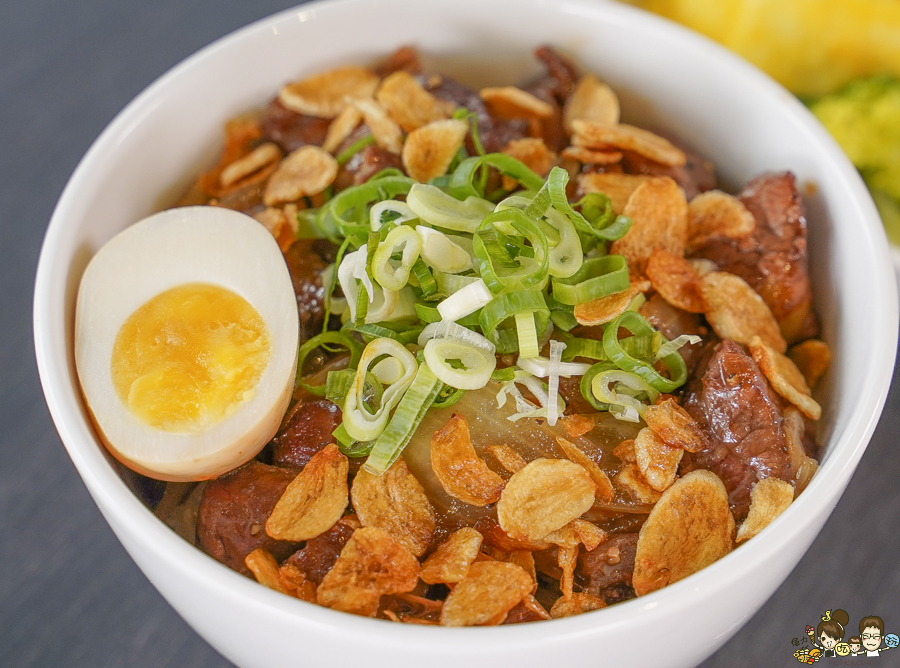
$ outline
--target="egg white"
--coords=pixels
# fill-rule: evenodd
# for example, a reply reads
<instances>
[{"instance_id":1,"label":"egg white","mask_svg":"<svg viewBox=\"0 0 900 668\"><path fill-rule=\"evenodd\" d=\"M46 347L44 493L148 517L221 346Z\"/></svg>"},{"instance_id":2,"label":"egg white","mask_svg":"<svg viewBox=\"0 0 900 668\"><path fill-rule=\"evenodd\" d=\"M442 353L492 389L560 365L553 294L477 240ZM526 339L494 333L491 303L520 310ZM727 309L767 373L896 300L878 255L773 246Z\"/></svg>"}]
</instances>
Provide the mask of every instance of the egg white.
<instances>
[{"instance_id":1,"label":"egg white","mask_svg":"<svg viewBox=\"0 0 900 668\"><path fill-rule=\"evenodd\" d=\"M91 260L81 280L76 306L75 329L75 362L86 403L102 441L117 459L144 475L171 481L203 480L223 474L253 458L277 431L291 396L296 368L299 323L292 281L278 244L267 230L250 216L221 207L191 206L156 213L125 229L101 248ZM254 307L270 331L271 355L252 396L219 422L199 433L173 433L152 427L135 416L117 395L111 375L112 350L119 330L132 313L155 295L184 283L208 283L231 290Z\"/></svg>"}]
</instances>

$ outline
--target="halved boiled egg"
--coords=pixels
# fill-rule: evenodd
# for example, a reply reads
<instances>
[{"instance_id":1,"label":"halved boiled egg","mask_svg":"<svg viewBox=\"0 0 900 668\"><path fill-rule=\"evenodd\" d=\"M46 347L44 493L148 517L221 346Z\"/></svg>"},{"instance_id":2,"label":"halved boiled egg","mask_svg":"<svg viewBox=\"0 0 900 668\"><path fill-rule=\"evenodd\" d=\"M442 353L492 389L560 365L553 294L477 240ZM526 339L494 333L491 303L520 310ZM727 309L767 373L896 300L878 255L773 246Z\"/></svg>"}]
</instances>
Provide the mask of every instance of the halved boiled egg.
<instances>
[{"instance_id":1,"label":"halved boiled egg","mask_svg":"<svg viewBox=\"0 0 900 668\"><path fill-rule=\"evenodd\" d=\"M82 278L77 300L75 331L75 362L84 397L101 438L114 456L135 471L163 480L182 481L207 479L229 471L254 457L276 432L289 402L295 377L298 341L298 314L292 282L279 246L267 229L247 215L219 207L195 206L167 210L144 219L115 236L92 258Z\"/></svg>"}]
</instances>

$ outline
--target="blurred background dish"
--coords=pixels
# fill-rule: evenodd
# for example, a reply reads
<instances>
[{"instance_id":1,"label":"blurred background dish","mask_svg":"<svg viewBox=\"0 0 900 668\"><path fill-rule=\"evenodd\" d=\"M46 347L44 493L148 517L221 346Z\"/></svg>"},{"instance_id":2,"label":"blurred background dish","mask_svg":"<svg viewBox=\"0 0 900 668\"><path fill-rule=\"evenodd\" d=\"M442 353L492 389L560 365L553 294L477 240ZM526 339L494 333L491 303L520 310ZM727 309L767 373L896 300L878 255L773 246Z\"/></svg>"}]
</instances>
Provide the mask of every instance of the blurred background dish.
<instances>
[{"instance_id":1,"label":"blurred background dish","mask_svg":"<svg viewBox=\"0 0 900 668\"><path fill-rule=\"evenodd\" d=\"M894 0L625 0L633 4L683 24L719 42L754 63L803 100L829 130L860 171L869 186L891 242L895 265L900 272L900 4Z\"/></svg>"}]
</instances>

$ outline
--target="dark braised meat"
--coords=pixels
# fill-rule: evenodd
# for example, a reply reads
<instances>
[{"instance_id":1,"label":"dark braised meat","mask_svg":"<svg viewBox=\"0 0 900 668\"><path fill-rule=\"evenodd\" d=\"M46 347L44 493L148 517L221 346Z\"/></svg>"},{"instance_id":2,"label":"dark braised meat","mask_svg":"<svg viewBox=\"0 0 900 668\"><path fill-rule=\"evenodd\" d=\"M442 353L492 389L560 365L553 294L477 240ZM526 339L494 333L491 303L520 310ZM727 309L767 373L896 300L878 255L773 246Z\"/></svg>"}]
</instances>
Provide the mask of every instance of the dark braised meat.
<instances>
[{"instance_id":1,"label":"dark braised meat","mask_svg":"<svg viewBox=\"0 0 900 668\"><path fill-rule=\"evenodd\" d=\"M819 329L812 308L812 298L807 265L806 220L803 204L792 173L766 173L750 181L738 197L756 219L756 230L744 239L714 239L694 254L712 260L722 269L742 277L756 290L769 306L779 323L783 336L789 344L814 336Z\"/></svg>"},{"instance_id":2,"label":"dark braised meat","mask_svg":"<svg viewBox=\"0 0 900 668\"><path fill-rule=\"evenodd\" d=\"M576 575L577 581L582 584L583 591L594 596L606 599L603 591L624 584L630 589L633 574L638 533L622 533L612 535L590 552L584 551L580 553Z\"/></svg>"},{"instance_id":3,"label":"dark braised meat","mask_svg":"<svg viewBox=\"0 0 900 668\"><path fill-rule=\"evenodd\" d=\"M285 258L291 277L297 301L300 324L300 343L305 341L321 331L323 325L325 312L324 297L325 292L321 279L321 272L335 259L336 247L326 239L300 239L292 244L285 253Z\"/></svg>"},{"instance_id":4,"label":"dark braised meat","mask_svg":"<svg viewBox=\"0 0 900 668\"><path fill-rule=\"evenodd\" d=\"M267 104L264 117L261 122L261 127L263 139L276 143L286 154L307 144L321 146L324 141L331 120L299 114L284 107L277 98Z\"/></svg>"},{"instance_id":5,"label":"dark braised meat","mask_svg":"<svg viewBox=\"0 0 900 668\"><path fill-rule=\"evenodd\" d=\"M342 410L331 401L320 399L300 402L293 407L272 442L272 452L273 464L287 468L302 469L317 452L334 441L333 432L342 422Z\"/></svg>"},{"instance_id":6,"label":"dark braised meat","mask_svg":"<svg viewBox=\"0 0 900 668\"><path fill-rule=\"evenodd\" d=\"M449 101L466 108L477 115L479 138L486 152L500 152L511 140L522 138L527 131L527 122L519 119L509 120L495 118L488 111L478 92L461 84L446 76L422 77L421 82L425 89L439 99ZM471 156L476 154L470 135L465 142L467 150Z\"/></svg>"},{"instance_id":7,"label":"dark braised meat","mask_svg":"<svg viewBox=\"0 0 900 668\"><path fill-rule=\"evenodd\" d=\"M546 46L536 49L535 56L544 63L548 72L522 88L524 90L550 105L553 110L552 116L540 122L540 135L547 147L557 152L569 145L568 137L563 126L563 106L573 91L578 77L577 70L573 63L551 48Z\"/></svg>"},{"instance_id":8,"label":"dark braised meat","mask_svg":"<svg viewBox=\"0 0 900 668\"><path fill-rule=\"evenodd\" d=\"M405 71L413 75L419 75L422 71L422 65L419 54L415 47L409 46L403 46L398 49L381 64L375 68L375 72L379 77L384 78L398 71Z\"/></svg>"},{"instance_id":9,"label":"dark braised meat","mask_svg":"<svg viewBox=\"0 0 900 668\"><path fill-rule=\"evenodd\" d=\"M684 334L700 336L706 338L710 335L709 329L704 324L700 315L689 313L673 306L660 295L656 294L640 306L639 312L649 323L655 327L670 341ZM678 350L685 361L689 373L691 372L704 348L704 340L699 343L686 345Z\"/></svg>"},{"instance_id":10,"label":"dark braised meat","mask_svg":"<svg viewBox=\"0 0 900 668\"><path fill-rule=\"evenodd\" d=\"M290 555L286 562L294 565L304 572L310 580L318 586L326 574L333 566L344 547L359 524L355 518L344 517L328 530L318 536L307 541L304 547Z\"/></svg>"},{"instance_id":11,"label":"dark braised meat","mask_svg":"<svg viewBox=\"0 0 900 668\"><path fill-rule=\"evenodd\" d=\"M682 166L669 166L658 163L631 151L623 151L622 167L625 173L658 176L667 176L675 180L685 193L686 197L689 201L698 194L716 188L716 178L714 166L698 154L673 141L677 145L683 150L686 156L686 163Z\"/></svg>"},{"instance_id":12,"label":"dark braised meat","mask_svg":"<svg viewBox=\"0 0 900 668\"><path fill-rule=\"evenodd\" d=\"M204 491L199 511L197 534L201 548L208 554L234 570L249 576L251 572L245 567L244 559L250 552L261 547L267 549L279 561L298 548L296 543L274 540L266 534L265 523L285 489L295 476L295 472L261 463L254 460L240 468L209 482Z\"/></svg>"},{"instance_id":13,"label":"dark braised meat","mask_svg":"<svg viewBox=\"0 0 900 668\"><path fill-rule=\"evenodd\" d=\"M709 434L711 443L709 447L696 453L685 453L681 466L681 474L697 469L709 469L721 478L729 494L729 501L736 521L745 519L749 504L751 487L759 480L771 476L790 482L792 476L790 452L782 427L782 410L780 402L757 365L740 345L730 340L724 340L710 351L708 365L698 364L696 377L687 390L684 406Z\"/></svg>"},{"instance_id":14,"label":"dark braised meat","mask_svg":"<svg viewBox=\"0 0 900 668\"><path fill-rule=\"evenodd\" d=\"M520 602L510 610L502 624L506 625L537 621L546 619L533 609Z\"/></svg>"},{"instance_id":15,"label":"dark braised meat","mask_svg":"<svg viewBox=\"0 0 900 668\"><path fill-rule=\"evenodd\" d=\"M402 169L402 163L399 155L395 154L380 146L373 144L369 144L351 157L343 167L342 171L339 175L340 182L336 182L336 187L347 187L364 183L383 169L392 168Z\"/></svg>"}]
</instances>

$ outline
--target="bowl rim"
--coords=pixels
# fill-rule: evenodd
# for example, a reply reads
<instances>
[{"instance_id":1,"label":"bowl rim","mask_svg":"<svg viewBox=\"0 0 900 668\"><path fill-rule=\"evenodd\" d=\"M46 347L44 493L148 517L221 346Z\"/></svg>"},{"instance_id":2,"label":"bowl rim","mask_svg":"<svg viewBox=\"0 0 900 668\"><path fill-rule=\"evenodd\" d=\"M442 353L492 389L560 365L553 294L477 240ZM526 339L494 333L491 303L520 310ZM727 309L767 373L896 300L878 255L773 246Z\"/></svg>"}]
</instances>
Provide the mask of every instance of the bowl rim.
<instances>
[{"instance_id":1,"label":"bowl rim","mask_svg":"<svg viewBox=\"0 0 900 668\"><path fill-rule=\"evenodd\" d=\"M465 634L467 651L486 643L528 645L545 642L548 635L561 639L582 635L596 629L652 623L653 619L691 608L699 595L711 596L743 577L752 565L770 560L795 538L796 523L807 525L822 512L822 498L833 500L829 512L849 480L877 424L891 382L897 337L897 304L896 285L883 229L869 194L855 169L824 129L804 107L773 80L747 62L708 39L670 21L626 5L592 0L563 0L554 9L612 25L636 22L654 37L685 49L700 50L740 77L743 84L783 107L796 118L805 133L827 153L834 168L846 185L861 223L859 232L876 255L869 270L880 280L873 281L874 299L887 307L874 312L871 329L878 333L866 371L869 383L842 432L830 435L831 452L804 493L764 531L765 538L747 544L695 574L655 592L605 609L601 618L585 614L538 625L512 625L493 631L466 627L448 635L445 630L415 625L391 625L295 600L261 586L222 565L174 533L133 494L106 459L89 425L82 418L76 379L69 373L71 352L57 342L62 333L51 325L64 321L66 286L54 273L53 261L65 246L63 236L68 210L75 204L81 184L89 180L93 166L102 163L116 137L150 111L153 99L186 71L257 34L271 30L271 26L299 15L307 20L352 6L384 6L405 0L321 0L278 12L218 39L169 69L121 110L88 149L69 180L53 212L40 253L34 292L34 344L41 382L50 413L70 457L101 510L116 516L107 520L117 528L121 521L133 524L131 532L168 567L188 573L232 597L263 606L324 631L336 629L390 645L400 642L433 649L439 640L447 651L459 650L460 634ZM545 0L525 0L532 9L548 9Z\"/></svg>"}]
</instances>

